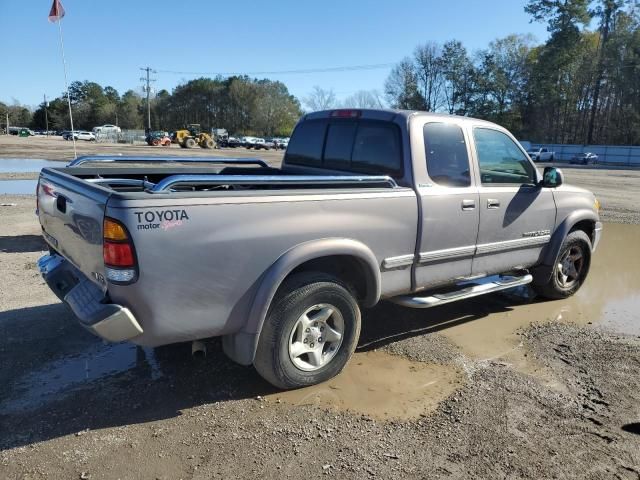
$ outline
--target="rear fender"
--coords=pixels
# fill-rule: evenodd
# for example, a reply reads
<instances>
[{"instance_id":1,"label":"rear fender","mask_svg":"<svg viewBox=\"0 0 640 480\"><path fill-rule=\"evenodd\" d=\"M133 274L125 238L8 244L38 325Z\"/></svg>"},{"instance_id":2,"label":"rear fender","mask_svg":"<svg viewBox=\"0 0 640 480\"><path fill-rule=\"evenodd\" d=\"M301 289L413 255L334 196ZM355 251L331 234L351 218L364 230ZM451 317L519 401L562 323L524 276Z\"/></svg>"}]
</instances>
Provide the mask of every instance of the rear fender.
<instances>
[{"instance_id":1,"label":"rear fender","mask_svg":"<svg viewBox=\"0 0 640 480\"><path fill-rule=\"evenodd\" d=\"M244 365L252 364L256 349L259 336L270 306L278 289L287 276L297 267L311 260L329 256L340 255L351 256L360 261L366 273L365 277L367 294L362 303L366 306L373 306L378 302L381 292L380 270L377 259L368 247L359 241L341 238L328 238L302 243L292 248L279 257L273 265L263 274L251 307L247 322L243 330L237 333L223 337L223 347L225 352L232 360Z\"/></svg>"}]
</instances>

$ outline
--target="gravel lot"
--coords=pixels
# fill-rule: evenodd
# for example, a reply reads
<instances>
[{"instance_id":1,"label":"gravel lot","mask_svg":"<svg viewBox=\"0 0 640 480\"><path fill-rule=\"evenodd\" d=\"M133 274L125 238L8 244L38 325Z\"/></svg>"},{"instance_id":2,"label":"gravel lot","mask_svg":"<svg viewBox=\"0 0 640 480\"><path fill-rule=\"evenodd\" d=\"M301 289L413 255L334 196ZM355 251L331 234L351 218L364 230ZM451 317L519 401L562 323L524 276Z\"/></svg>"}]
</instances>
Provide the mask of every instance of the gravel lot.
<instances>
[{"instance_id":1,"label":"gravel lot","mask_svg":"<svg viewBox=\"0 0 640 480\"><path fill-rule=\"evenodd\" d=\"M34 264L44 247L35 215L33 196L1 196L0 225L0 339L0 447L0 478L131 478L369 478L640 478L640 376L640 283L639 228L640 172L566 167L568 181L594 189L603 203L603 218L609 222L587 283L575 297L564 301L538 302L525 289L425 311L409 310L385 303L363 313L363 331L358 352L343 374L326 384L295 392L277 393L252 370L227 361L216 340L208 341L206 358L191 357L189 344L150 350L126 344L105 344L83 330L41 281ZM0 155L14 158L19 155L0 144ZM29 145L56 140L28 138ZM29 152L21 156L54 158Z\"/></svg>"}]
</instances>

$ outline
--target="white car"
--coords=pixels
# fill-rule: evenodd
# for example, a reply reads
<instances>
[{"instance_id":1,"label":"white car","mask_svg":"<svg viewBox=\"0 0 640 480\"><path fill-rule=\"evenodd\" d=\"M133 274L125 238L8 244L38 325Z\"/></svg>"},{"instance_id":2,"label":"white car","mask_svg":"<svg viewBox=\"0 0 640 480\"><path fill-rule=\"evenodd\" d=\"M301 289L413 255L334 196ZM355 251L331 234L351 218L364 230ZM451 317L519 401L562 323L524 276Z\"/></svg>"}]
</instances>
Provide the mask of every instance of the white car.
<instances>
[{"instance_id":1,"label":"white car","mask_svg":"<svg viewBox=\"0 0 640 480\"><path fill-rule=\"evenodd\" d=\"M80 131L74 134L76 140L94 141L96 140L96 136L92 132Z\"/></svg>"},{"instance_id":2,"label":"white car","mask_svg":"<svg viewBox=\"0 0 640 480\"><path fill-rule=\"evenodd\" d=\"M92 131L94 134L99 133L121 133L121 128L115 125L110 124L106 124L102 126L93 127Z\"/></svg>"},{"instance_id":3,"label":"white car","mask_svg":"<svg viewBox=\"0 0 640 480\"><path fill-rule=\"evenodd\" d=\"M533 149L528 151L527 153L531 159L535 162L540 161L549 161L553 162L555 159L555 152L551 151L546 148L539 148L537 149Z\"/></svg>"}]
</instances>

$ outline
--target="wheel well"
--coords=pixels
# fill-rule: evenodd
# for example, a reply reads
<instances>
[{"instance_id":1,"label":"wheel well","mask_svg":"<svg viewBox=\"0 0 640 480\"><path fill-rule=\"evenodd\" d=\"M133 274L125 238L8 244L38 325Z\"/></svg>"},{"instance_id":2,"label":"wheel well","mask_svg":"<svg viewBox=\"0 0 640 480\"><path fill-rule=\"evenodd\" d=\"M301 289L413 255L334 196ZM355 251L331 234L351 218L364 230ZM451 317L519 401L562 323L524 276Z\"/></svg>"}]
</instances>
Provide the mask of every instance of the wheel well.
<instances>
[{"instance_id":1,"label":"wheel well","mask_svg":"<svg viewBox=\"0 0 640 480\"><path fill-rule=\"evenodd\" d=\"M361 260L353 256L347 255L335 255L317 258L304 262L289 273L287 277L304 272L322 272L337 277L350 287L354 292L359 303L364 301L373 293L369 291L368 273L367 269Z\"/></svg>"},{"instance_id":2,"label":"wheel well","mask_svg":"<svg viewBox=\"0 0 640 480\"><path fill-rule=\"evenodd\" d=\"M595 223L590 220L583 220L576 223L571 229L569 233L578 230L584 231L587 235L593 244L594 238Z\"/></svg>"}]
</instances>

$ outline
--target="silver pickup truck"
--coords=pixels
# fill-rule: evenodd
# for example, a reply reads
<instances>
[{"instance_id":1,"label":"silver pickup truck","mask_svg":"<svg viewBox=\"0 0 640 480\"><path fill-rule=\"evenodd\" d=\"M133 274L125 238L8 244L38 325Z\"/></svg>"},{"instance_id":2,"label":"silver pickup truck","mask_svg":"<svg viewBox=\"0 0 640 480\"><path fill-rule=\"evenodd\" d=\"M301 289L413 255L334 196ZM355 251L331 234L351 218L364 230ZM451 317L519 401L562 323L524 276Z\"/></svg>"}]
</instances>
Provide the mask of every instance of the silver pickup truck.
<instances>
[{"instance_id":1,"label":"silver pickup truck","mask_svg":"<svg viewBox=\"0 0 640 480\"><path fill-rule=\"evenodd\" d=\"M72 309L83 326L105 339L151 346L221 336L224 352L237 363L254 366L264 378L279 388L294 388L321 382L339 373L355 350L360 331L361 309L385 300L413 308L427 308L530 283L540 296L555 299L573 295L584 282L601 233L598 202L591 192L564 184L561 170L548 167L541 176L525 151L508 131L494 124L474 119L419 112L379 110L334 110L306 114L297 124L280 168L272 168L260 160L123 157L84 157L63 168L44 168L40 174L37 197L39 221L51 252L39 261L40 270L51 289Z\"/></svg>"}]
</instances>

